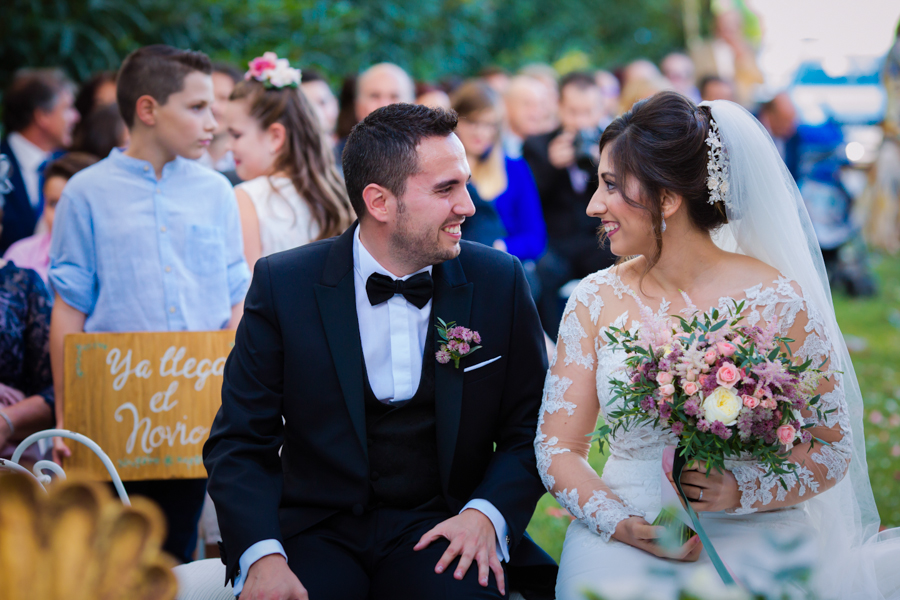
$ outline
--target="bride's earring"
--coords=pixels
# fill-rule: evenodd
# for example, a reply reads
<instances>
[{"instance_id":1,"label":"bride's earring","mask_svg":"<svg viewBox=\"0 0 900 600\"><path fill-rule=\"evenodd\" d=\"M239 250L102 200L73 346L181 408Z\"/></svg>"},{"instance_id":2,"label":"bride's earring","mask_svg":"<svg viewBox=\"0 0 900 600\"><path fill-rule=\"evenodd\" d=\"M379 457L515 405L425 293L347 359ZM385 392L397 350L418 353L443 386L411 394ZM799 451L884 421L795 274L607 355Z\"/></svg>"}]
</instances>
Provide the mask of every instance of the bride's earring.
<instances>
[{"instance_id":1,"label":"bride's earring","mask_svg":"<svg viewBox=\"0 0 900 600\"><path fill-rule=\"evenodd\" d=\"M664 218L662 220L661 228L661 232L665 232L667 227Z\"/></svg>"}]
</instances>

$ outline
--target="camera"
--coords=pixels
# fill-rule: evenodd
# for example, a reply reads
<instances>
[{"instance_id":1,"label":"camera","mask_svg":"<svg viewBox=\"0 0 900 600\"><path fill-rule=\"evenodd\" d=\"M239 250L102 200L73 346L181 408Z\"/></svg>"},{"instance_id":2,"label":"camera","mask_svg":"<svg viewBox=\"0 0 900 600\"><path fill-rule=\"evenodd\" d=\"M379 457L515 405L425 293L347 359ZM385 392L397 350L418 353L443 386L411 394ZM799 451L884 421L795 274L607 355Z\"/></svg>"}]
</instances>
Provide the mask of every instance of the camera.
<instances>
[{"instance_id":1,"label":"camera","mask_svg":"<svg viewBox=\"0 0 900 600\"><path fill-rule=\"evenodd\" d=\"M597 167L599 160L599 142L603 129L599 127L579 130L576 134L573 143L575 154L575 160L578 167L582 170L589 172L593 172Z\"/></svg>"}]
</instances>

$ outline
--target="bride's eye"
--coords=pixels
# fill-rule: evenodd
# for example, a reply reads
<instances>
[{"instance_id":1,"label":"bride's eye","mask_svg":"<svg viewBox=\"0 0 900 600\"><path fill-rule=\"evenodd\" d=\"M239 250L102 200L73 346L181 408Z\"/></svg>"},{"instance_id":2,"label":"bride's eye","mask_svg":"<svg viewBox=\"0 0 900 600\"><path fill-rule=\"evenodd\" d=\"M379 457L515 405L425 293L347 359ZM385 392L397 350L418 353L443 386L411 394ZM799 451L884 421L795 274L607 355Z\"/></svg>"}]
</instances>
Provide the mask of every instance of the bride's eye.
<instances>
[{"instance_id":1,"label":"bride's eye","mask_svg":"<svg viewBox=\"0 0 900 600\"><path fill-rule=\"evenodd\" d=\"M604 182L606 186L607 191L611 191L615 190L615 184L612 182L608 180L604 180Z\"/></svg>"}]
</instances>

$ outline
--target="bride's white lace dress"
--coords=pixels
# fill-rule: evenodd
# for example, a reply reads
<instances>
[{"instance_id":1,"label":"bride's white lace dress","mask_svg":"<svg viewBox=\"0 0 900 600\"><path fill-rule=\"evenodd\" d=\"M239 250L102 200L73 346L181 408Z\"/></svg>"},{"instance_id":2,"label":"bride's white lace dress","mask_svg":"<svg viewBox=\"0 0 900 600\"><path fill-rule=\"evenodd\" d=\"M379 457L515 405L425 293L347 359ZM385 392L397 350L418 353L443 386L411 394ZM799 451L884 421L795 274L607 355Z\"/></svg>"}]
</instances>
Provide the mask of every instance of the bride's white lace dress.
<instances>
[{"instance_id":1,"label":"bride's white lace dress","mask_svg":"<svg viewBox=\"0 0 900 600\"><path fill-rule=\"evenodd\" d=\"M665 446L678 444L675 435L650 425L619 432L610 442L608 458L601 477L587 463L590 436L601 414L605 419L612 409L609 379L621 377L625 354L606 345L608 327L635 328L645 301L619 278L614 268L598 272L582 281L568 302L560 328L558 350L547 377L535 444L539 472L546 487L576 519L568 529L560 564L557 599L581 598L584 589L597 589L621 580L646 580L668 570L669 575L654 583L654 592L666 598L700 565L710 565L705 551L697 563L683 563L661 559L610 538L620 521L635 514L652 521L660 508L661 455ZM817 445L811 453L808 444L794 449L791 460L799 465L795 475L785 476L786 488L752 461L732 461L727 465L739 482L742 507L730 513L700 513L705 528L720 555L740 581L761 592L772 588L773 572L815 562L821 550L818 530L805 507L805 501L833 487L845 474L851 458L852 440L840 373L820 387L822 409L832 411L812 429L815 436L831 440L831 445ZM745 323L762 327L773 324L781 335L796 340L791 344L793 353L818 365L833 359L833 347L821 318L805 300L799 285L783 277L722 297L716 306L703 306L700 310L727 310L735 300L744 302ZM662 315L690 315L699 310L685 294L678 298L656 300L660 305L647 307ZM773 552L773 541L799 540L788 555ZM805 414L807 424L815 421L813 414Z\"/></svg>"}]
</instances>

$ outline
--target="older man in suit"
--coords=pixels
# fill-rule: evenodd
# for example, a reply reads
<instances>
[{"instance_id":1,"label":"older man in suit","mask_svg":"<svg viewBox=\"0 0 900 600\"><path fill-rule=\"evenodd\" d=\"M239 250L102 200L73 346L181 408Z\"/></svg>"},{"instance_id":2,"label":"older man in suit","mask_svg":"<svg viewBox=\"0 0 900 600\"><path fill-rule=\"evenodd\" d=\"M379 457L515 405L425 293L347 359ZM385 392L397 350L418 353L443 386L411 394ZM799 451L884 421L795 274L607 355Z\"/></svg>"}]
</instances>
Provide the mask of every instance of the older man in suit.
<instances>
[{"instance_id":1,"label":"older man in suit","mask_svg":"<svg viewBox=\"0 0 900 600\"><path fill-rule=\"evenodd\" d=\"M4 97L4 124L7 134L0 144L0 154L6 155L11 164L10 178L13 190L4 195L2 204L3 210L2 233L0 237L0 256L13 243L34 233L43 210L40 171L45 162L59 155L54 152L71 145L72 130L79 117L75 108L72 84L59 70L47 69L18 71Z\"/></svg>"},{"instance_id":2,"label":"older man in suit","mask_svg":"<svg viewBox=\"0 0 900 600\"><path fill-rule=\"evenodd\" d=\"M226 366L222 403L203 453L224 542L227 575L243 598L384 599L393 598L501 598L510 584L530 598L552 597L556 565L524 532L543 490L536 470L533 442L547 361L539 322L520 263L508 254L460 240L460 224L475 211L465 186L470 174L463 146L455 134L456 114L421 106L395 104L374 111L353 129L342 157L348 192L360 221L343 235L259 260L233 350ZM479 332L458 363L446 362L437 327L441 320Z\"/></svg>"}]
</instances>

